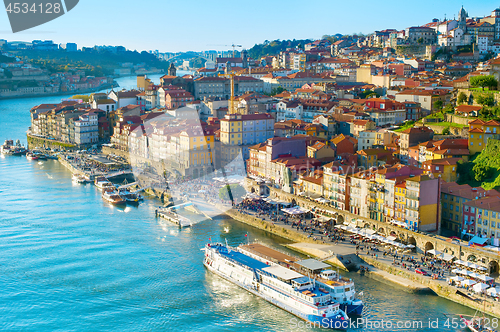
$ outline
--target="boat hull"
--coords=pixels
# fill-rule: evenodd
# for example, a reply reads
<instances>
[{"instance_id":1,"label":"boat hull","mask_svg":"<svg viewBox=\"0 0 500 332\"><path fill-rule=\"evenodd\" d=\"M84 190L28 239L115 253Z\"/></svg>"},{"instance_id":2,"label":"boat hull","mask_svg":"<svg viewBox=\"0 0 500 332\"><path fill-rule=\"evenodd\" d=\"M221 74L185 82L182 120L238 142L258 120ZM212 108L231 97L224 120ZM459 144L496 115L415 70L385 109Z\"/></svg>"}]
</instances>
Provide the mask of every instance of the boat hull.
<instances>
[{"instance_id":1,"label":"boat hull","mask_svg":"<svg viewBox=\"0 0 500 332\"><path fill-rule=\"evenodd\" d=\"M109 199L105 197L103 197L105 201L113 205L126 205L126 202L123 200L115 200Z\"/></svg>"},{"instance_id":2,"label":"boat hull","mask_svg":"<svg viewBox=\"0 0 500 332\"><path fill-rule=\"evenodd\" d=\"M349 315L360 316L362 315L363 307L364 307L363 304L352 304L340 303L340 307L345 313Z\"/></svg>"}]
</instances>

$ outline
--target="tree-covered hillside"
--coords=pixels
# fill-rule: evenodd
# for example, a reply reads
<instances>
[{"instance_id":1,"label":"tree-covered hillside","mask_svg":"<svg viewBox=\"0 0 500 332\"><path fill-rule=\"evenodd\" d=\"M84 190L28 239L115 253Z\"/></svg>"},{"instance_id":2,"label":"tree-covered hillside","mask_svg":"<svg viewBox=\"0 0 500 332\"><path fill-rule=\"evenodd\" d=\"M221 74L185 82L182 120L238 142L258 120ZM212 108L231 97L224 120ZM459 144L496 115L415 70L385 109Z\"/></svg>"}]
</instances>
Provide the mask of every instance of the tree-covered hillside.
<instances>
[{"instance_id":1,"label":"tree-covered hillside","mask_svg":"<svg viewBox=\"0 0 500 332\"><path fill-rule=\"evenodd\" d=\"M298 40L292 39L294 40L278 40L270 41L266 40L264 43L255 45L251 48L248 51L249 56L254 59L259 59L263 56L275 55L281 53L279 52L284 51L288 48L303 48L305 44L312 42L313 41L308 39L304 40Z\"/></svg>"}]
</instances>

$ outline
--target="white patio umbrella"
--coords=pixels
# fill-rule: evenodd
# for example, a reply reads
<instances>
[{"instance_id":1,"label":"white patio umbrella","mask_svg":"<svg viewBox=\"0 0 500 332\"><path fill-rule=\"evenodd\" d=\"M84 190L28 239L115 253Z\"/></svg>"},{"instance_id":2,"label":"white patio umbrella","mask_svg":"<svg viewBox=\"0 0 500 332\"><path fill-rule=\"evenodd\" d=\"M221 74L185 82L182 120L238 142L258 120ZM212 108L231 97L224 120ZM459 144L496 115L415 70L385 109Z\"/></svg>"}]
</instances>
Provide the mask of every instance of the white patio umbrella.
<instances>
[{"instance_id":1,"label":"white patio umbrella","mask_svg":"<svg viewBox=\"0 0 500 332\"><path fill-rule=\"evenodd\" d=\"M438 251L434 249L428 251L426 252L432 255L435 255L436 256L441 254L443 252Z\"/></svg>"},{"instance_id":2,"label":"white patio umbrella","mask_svg":"<svg viewBox=\"0 0 500 332\"><path fill-rule=\"evenodd\" d=\"M462 265L466 267L470 267L469 268L473 265L473 263L469 262L464 262Z\"/></svg>"},{"instance_id":3,"label":"white patio umbrella","mask_svg":"<svg viewBox=\"0 0 500 332\"><path fill-rule=\"evenodd\" d=\"M437 258L447 261L449 261L456 257L454 256L446 253L442 253L439 255L437 255Z\"/></svg>"},{"instance_id":4,"label":"white patio umbrella","mask_svg":"<svg viewBox=\"0 0 500 332\"><path fill-rule=\"evenodd\" d=\"M415 245L410 244L405 246L408 248L415 248Z\"/></svg>"},{"instance_id":5,"label":"white patio umbrella","mask_svg":"<svg viewBox=\"0 0 500 332\"><path fill-rule=\"evenodd\" d=\"M472 278L478 278L480 275L474 272L472 272L469 276Z\"/></svg>"},{"instance_id":6,"label":"white patio umbrella","mask_svg":"<svg viewBox=\"0 0 500 332\"><path fill-rule=\"evenodd\" d=\"M472 280L468 279L461 282L461 284L465 286L470 286L476 284L476 282Z\"/></svg>"},{"instance_id":7,"label":"white patio umbrella","mask_svg":"<svg viewBox=\"0 0 500 332\"><path fill-rule=\"evenodd\" d=\"M460 270L459 274L460 274L467 276L471 276L472 274L473 273L467 270L463 269L464 270Z\"/></svg>"},{"instance_id":8,"label":"white patio umbrella","mask_svg":"<svg viewBox=\"0 0 500 332\"><path fill-rule=\"evenodd\" d=\"M486 284L482 283L477 283L472 287L473 289L476 293L480 293L489 288L490 288L490 286Z\"/></svg>"},{"instance_id":9,"label":"white patio umbrella","mask_svg":"<svg viewBox=\"0 0 500 332\"><path fill-rule=\"evenodd\" d=\"M460 260L458 260L454 262L454 264L461 265L463 265L464 261Z\"/></svg>"},{"instance_id":10,"label":"white patio umbrella","mask_svg":"<svg viewBox=\"0 0 500 332\"><path fill-rule=\"evenodd\" d=\"M480 266L474 263L472 263L472 265L471 263L469 267L473 269L476 269Z\"/></svg>"},{"instance_id":11,"label":"white patio umbrella","mask_svg":"<svg viewBox=\"0 0 500 332\"><path fill-rule=\"evenodd\" d=\"M486 293L491 296L496 297L500 295L500 288L498 287L491 287L486 290Z\"/></svg>"},{"instance_id":12,"label":"white patio umbrella","mask_svg":"<svg viewBox=\"0 0 500 332\"><path fill-rule=\"evenodd\" d=\"M488 276L483 274L477 274L477 279L481 280L485 282L487 282L493 280L494 278Z\"/></svg>"},{"instance_id":13,"label":"white patio umbrella","mask_svg":"<svg viewBox=\"0 0 500 332\"><path fill-rule=\"evenodd\" d=\"M457 274L460 274L461 273L461 269L460 269L456 268L458 269L454 269L450 272Z\"/></svg>"},{"instance_id":14,"label":"white patio umbrella","mask_svg":"<svg viewBox=\"0 0 500 332\"><path fill-rule=\"evenodd\" d=\"M451 277L450 280L457 281L457 282L464 281L464 278L459 276L453 276L455 277Z\"/></svg>"},{"instance_id":15,"label":"white patio umbrella","mask_svg":"<svg viewBox=\"0 0 500 332\"><path fill-rule=\"evenodd\" d=\"M487 268L482 266L479 266L477 269L481 271L487 271Z\"/></svg>"}]
</instances>

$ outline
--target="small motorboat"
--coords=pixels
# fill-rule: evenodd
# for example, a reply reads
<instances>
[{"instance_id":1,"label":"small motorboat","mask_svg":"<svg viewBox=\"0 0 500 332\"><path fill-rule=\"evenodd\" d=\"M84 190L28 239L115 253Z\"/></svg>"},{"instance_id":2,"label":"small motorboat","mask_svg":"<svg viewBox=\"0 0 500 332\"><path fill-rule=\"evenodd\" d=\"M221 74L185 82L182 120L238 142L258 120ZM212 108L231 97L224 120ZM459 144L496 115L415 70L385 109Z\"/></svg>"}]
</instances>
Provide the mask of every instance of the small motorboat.
<instances>
[{"instance_id":1,"label":"small motorboat","mask_svg":"<svg viewBox=\"0 0 500 332\"><path fill-rule=\"evenodd\" d=\"M86 178L83 176L78 174L74 174L72 177L72 181L75 183L80 184L86 184L88 182Z\"/></svg>"},{"instance_id":2,"label":"small motorboat","mask_svg":"<svg viewBox=\"0 0 500 332\"><path fill-rule=\"evenodd\" d=\"M26 154L26 158L29 160L37 160L40 158L37 155L32 152L29 152Z\"/></svg>"}]
</instances>

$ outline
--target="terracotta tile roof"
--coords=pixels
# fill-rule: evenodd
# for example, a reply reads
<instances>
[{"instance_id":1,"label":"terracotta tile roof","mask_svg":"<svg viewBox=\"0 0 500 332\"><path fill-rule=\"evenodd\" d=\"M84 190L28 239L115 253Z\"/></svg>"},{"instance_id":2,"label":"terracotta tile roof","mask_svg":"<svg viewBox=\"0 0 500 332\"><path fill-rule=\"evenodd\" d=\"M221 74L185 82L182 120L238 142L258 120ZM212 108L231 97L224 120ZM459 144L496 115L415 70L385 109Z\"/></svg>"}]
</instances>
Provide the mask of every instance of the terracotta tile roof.
<instances>
[{"instance_id":1,"label":"terracotta tile roof","mask_svg":"<svg viewBox=\"0 0 500 332\"><path fill-rule=\"evenodd\" d=\"M483 133L485 132L481 129L479 128L475 128L468 131L471 133Z\"/></svg>"},{"instance_id":2,"label":"terracotta tile roof","mask_svg":"<svg viewBox=\"0 0 500 332\"><path fill-rule=\"evenodd\" d=\"M498 196L486 196L488 197L483 197L476 200L476 199L466 202L463 204L467 206L476 207L477 209L481 209L491 211L495 211L500 212L500 197Z\"/></svg>"},{"instance_id":3,"label":"terracotta tile roof","mask_svg":"<svg viewBox=\"0 0 500 332\"><path fill-rule=\"evenodd\" d=\"M496 126L500 126L500 123L498 121L492 120L490 120L484 123L486 125Z\"/></svg>"},{"instance_id":4,"label":"terracotta tile roof","mask_svg":"<svg viewBox=\"0 0 500 332\"><path fill-rule=\"evenodd\" d=\"M465 105L461 105L455 108L456 113L457 112L462 113L470 113L475 111L479 111L484 107L480 106Z\"/></svg>"},{"instance_id":5,"label":"terracotta tile roof","mask_svg":"<svg viewBox=\"0 0 500 332\"><path fill-rule=\"evenodd\" d=\"M472 124L476 124L483 125L485 122L482 120L480 119L476 119L472 121L469 121L469 125Z\"/></svg>"}]
</instances>

